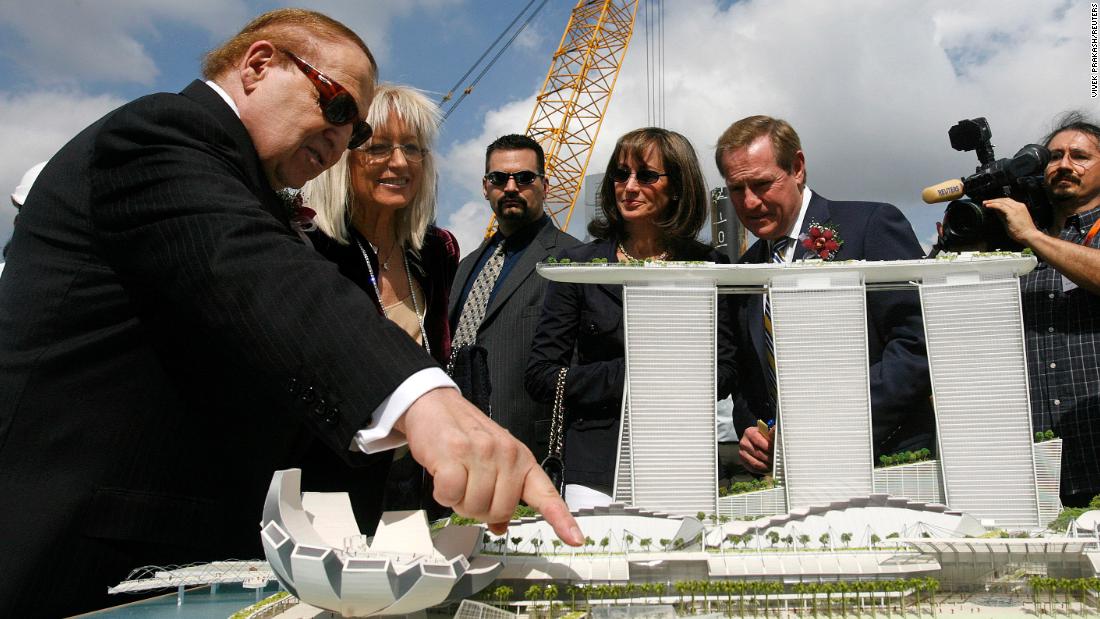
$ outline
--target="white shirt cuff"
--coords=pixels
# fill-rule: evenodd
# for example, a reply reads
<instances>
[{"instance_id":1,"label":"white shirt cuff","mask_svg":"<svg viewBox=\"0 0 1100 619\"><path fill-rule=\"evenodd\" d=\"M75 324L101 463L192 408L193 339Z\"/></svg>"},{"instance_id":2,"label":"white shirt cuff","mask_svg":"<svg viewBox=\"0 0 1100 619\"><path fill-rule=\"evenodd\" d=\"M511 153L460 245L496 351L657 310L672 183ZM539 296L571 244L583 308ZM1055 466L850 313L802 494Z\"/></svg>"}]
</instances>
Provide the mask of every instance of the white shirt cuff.
<instances>
[{"instance_id":1,"label":"white shirt cuff","mask_svg":"<svg viewBox=\"0 0 1100 619\"><path fill-rule=\"evenodd\" d=\"M403 434L393 429L395 423L419 397L434 389L446 387L457 389L456 385L442 369L436 367L421 370L410 376L374 410L372 417L372 423L356 433L351 448L369 454L396 448L406 444L406 439Z\"/></svg>"}]
</instances>

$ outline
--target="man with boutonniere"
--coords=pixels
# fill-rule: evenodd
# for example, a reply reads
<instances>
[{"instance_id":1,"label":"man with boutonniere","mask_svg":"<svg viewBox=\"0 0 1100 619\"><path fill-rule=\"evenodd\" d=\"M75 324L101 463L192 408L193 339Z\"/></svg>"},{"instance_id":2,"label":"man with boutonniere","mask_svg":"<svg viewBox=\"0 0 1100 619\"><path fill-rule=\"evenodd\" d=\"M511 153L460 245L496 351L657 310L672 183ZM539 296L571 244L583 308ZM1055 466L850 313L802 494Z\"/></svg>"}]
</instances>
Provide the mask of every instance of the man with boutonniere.
<instances>
[{"instance_id":1,"label":"man with boutonniere","mask_svg":"<svg viewBox=\"0 0 1100 619\"><path fill-rule=\"evenodd\" d=\"M716 162L739 220L758 240L738 261L742 263L787 262L804 259L837 260L892 260L921 258L924 254L909 223L896 207L884 203L829 200L806 187L807 165L798 135L787 121L766 116L750 116L733 123L717 141ZM933 446L934 420L929 396L931 391L919 301L916 291L871 292L867 297L868 343L874 455L879 456ZM767 296L729 295L729 303L734 303L739 384L734 394L734 422L740 436L740 455L744 466L754 473L771 471L774 432L760 430L758 420L776 420L776 385L767 321Z\"/></svg>"}]
</instances>

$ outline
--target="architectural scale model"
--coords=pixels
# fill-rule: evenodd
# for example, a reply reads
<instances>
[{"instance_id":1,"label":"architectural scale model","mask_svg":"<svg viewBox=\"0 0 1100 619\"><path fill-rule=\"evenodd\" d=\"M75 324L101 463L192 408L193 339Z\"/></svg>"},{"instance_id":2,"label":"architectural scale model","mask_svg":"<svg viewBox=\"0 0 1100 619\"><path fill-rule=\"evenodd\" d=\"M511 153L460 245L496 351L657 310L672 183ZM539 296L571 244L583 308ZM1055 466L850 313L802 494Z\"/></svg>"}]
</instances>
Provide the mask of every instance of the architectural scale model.
<instances>
[{"instance_id":1,"label":"architectural scale model","mask_svg":"<svg viewBox=\"0 0 1100 619\"><path fill-rule=\"evenodd\" d=\"M553 280L624 285L627 376L614 505L574 513L589 542L582 548L563 547L540 517L513 521L506 536L492 536L479 527L444 526L431 538L422 514L388 513L372 541L360 535L344 496L300 494L297 470L276 473L262 520L262 541L274 574L302 602L347 614L403 614L470 595L492 584L499 603L516 602L535 586L629 587L636 604L685 603L672 583L701 582L729 605L735 600L766 610L819 601L816 587L841 582L840 604L881 605L920 592L921 577L934 577L945 592L1027 587L1027 578L1096 578L1100 565L1097 514L1091 512L1074 523L1070 535L1044 530L1058 512L1060 441L1032 442L1018 276L1034 268L1035 258L1013 254L899 262L736 265L649 263L642 265L543 265L539 273ZM770 294L780 393L775 488L719 498L716 478L714 378L714 342L717 293ZM864 297L870 288L916 286L922 302L938 429L937 460L877 469L872 459ZM830 333L830 346L813 346L820 333ZM829 405L820 405L821 386L828 385Z\"/></svg>"},{"instance_id":2,"label":"architectural scale model","mask_svg":"<svg viewBox=\"0 0 1100 619\"><path fill-rule=\"evenodd\" d=\"M261 533L265 555L279 581L292 594L313 606L334 611L346 616L404 615L446 602L460 600L480 590L493 581L501 566L499 562L486 556L470 559L482 536L481 526L448 527L432 539L424 511L386 512L371 540L359 532L347 493L300 493L301 470L276 471L265 502Z\"/></svg>"}]
</instances>

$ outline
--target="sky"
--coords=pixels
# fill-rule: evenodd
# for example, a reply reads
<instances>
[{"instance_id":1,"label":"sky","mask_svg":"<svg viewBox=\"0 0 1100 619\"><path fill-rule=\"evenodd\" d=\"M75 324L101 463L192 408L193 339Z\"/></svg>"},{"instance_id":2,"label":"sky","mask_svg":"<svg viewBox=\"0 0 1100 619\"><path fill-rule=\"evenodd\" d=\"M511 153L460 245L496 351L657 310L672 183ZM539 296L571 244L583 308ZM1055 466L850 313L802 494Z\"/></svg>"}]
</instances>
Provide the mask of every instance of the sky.
<instances>
[{"instance_id":1,"label":"sky","mask_svg":"<svg viewBox=\"0 0 1100 619\"><path fill-rule=\"evenodd\" d=\"M900 206L927 249L944 207L922 205L919 195L924 186L974 173L976 155L950 149L946 130L962 118L987 117L998 157L1008 157L1026 143L1040 141L1061 111L1076 109L1095 114L1092 2L1077 0L913 0L903 3L868 0L678 0L664 3L664 126L688 136L697 150L710 187L722 184L713 160L714 144L727 125L747 115L766 114L787 119L801 135L810 187L828 198L883 201ZM197 74L201 56L261 12L289 4L252 0L38 0L0 3L0 53L5 69L0 75L0 190L10 194L27 168L47 158L84 127L117 106L150 92L182 90ZM501 134L524 131L574 3L568 0L551 0L444 125L434 152L439 162L438 224L456 233L464 254L478 246L490 210L481 193L485 146ZM516 0L304 0L296 5L325 12L359 32L378 58L381 79L413 85L440 99L527 3ZM618 135L651 123L644 0L640 0L634 35L597 141L589 173L603 170ZM5 199L0 206L0 240L9 238L15 211ZM583 223L574 218L570 232L583 237Z\"/></svg>"}]
</instances>

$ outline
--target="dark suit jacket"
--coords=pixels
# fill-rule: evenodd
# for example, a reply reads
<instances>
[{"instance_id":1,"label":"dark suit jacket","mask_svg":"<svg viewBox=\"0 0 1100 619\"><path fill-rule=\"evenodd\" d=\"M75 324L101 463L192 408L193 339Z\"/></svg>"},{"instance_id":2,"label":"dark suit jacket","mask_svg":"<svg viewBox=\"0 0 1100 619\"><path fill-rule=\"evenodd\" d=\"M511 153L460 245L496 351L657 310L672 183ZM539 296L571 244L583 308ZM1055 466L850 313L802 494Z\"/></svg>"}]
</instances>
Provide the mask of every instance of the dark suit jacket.
<instances>
[{"instance_id":1,"label":"dark suit jacket","mask_svg":"<svg viewBox=\"0 0 1100 619\"><path fill-rule=\"evenodd\" d=\"M368 296L289 229L287 207L270 187L244 125L215 91L196 81L180 94L154 94L120 107L80 133L55 155L39 176L23 208L0 284L0 497L0 616L61 616L108 604L105 591L137 566L262 556L257 527L272 471L297 464L312 442L320 440L348 464L371 465L376 459L349 450L355 432L368 424L372 412L409 374L436 364L403 332L379 316Z\"/></svg>"},{"instance_id":2,"label":"dark suit jacket","mask_svg":"<svg viewBox=\"0 0 1100 619\"><path fill-rule=\"evenodd\" d=\"M534 338L525 377L526 390L538 401L553 403L560 367L569 366L565 388L566 434L564 442L564 459L567 482L608 487L613 485L625 375L622 285L615 285L550 282L540 322ZM717 400L729 394L736 380L732 334L733 321L728 305L719 297L717 328ZM601 257L616 263L617 239L595 241L563 252L560 257L581 263ZM708 246L696 242L673 255L674 260L701 260L728 264L729 259Z\"/></svg>"},{"instance_id":3,"label":"dark suit jacket","mask_svg":"<svg viewBox=\"0 0 1100 619\"><path fill-rule=\"evenodd\" d=\"M874 448L876 455L932 446L934 422L929 396L931 392L918 293L914 291L869 292L867 299L868 344ZM843 242L833 260L893 260L922 258L923 252L908 222L896 207L885 203L831 201L813 193L800 233L805 233L812 222L834 226ZM737 366L742 378L735 396L734 420L739 433L760 420L775 419L775 407L767 387L766 364L766 344L764 339L762 298L758 295L731 295L727 298L734 304L738 318L737 341ZM740 263L763 263L769 260L767 243L758 240L740 259ZM794 256L796 260L809 252L798 243Z\"/></svg>"},{"instance_id":4,"label":"dark suit jacket","mask_svg":"<svg viewBox=\"0 0 1100 619\"><path fill-rule=\"evenodd\" d=\"M546 216L542 228L524 251L503 282L499 283L477 335L477 343L486 349L492 390L490 400L493 419L526 445L540 461L546 454L551 406L532 400L523 387L523 375L548 282L535 272L536 265L548 257L579 244L577 239L561 231ZM457 326L460 296L467 281L478 276L472 271L488 244L488 240L460 262L450 296L450 314L452 326Z\"/></svg>"}]
</instances>

